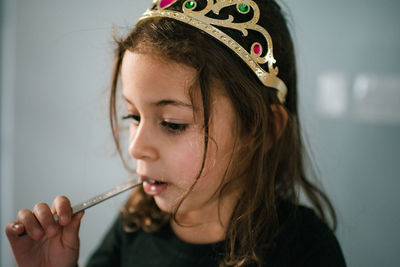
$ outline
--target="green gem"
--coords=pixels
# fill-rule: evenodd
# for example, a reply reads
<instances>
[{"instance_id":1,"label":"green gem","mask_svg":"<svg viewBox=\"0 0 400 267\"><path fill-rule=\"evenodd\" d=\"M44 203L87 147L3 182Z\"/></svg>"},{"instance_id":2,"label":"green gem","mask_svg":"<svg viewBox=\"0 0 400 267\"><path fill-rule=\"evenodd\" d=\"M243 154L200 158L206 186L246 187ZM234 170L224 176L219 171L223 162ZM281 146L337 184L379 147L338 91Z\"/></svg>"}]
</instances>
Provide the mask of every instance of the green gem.
<instances>
[{"instance_id":1,"label":"green gem","mask_svg":"<svg viewBox=\"0 0 400 267\"><path fill-rule=\"evenodd\" d=\"M185 3L185 7L189 9L191 9L195 7L195 2L193 1L188 1Z\"/></svg>"},{"instance_id":2,"label":"green gem","mask_svg":"<svg viewBox=\"0 0 400 267\"><path fill-rule=\"evenodd\" d=\"M240 3L238 6L238 8L241 12L246 13L249 11L249 6L246 4Z\"/></svg>"}]
</instances>

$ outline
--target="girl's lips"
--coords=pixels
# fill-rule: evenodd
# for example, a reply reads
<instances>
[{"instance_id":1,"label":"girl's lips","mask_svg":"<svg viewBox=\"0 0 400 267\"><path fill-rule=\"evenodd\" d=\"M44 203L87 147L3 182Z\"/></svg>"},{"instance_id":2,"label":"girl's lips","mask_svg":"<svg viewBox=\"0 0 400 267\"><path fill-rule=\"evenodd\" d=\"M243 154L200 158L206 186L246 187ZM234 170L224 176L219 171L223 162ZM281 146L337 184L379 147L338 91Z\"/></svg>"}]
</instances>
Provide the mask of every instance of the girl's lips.
<instances>
[{"instance_id":1,"label":"girl's lips","mask_svg":"<svg viewBox=\"0 0 400 267\"><path fill-rule=\"evenodd\" d=\"M164 182L161 178L161 180L156 180L149 177L143 175L139 175L139 180L142 182L147 182L151 184L155 184L166 183L168 182Z\"/></svg>"},{"instance_id":2,"label":"girl's lips","mask_svg":"<svg viewBox=\"0 0 400 267\"><path fill-rule=\"evenodd\" d=\"M146 177L141 177L141 179L143 183L143 188L146 194L147 193L149 195L155 196L159 195L164 192L167 188L168 187L168 183L162 182Z\"/></svg>"},{"instance_id":3,"label":"girl's lips","mask_svg":"<svg viewBox=\"0 0 400 267\"><path fill-rule=\"evenodd\" d=\"M159 195L165 191L167 189L168 185L167 183L150 183L150 182L146 180L144 181L143 182L143 188L145 192L149 195L155 196Z\"/></svg>"}]
</instances>

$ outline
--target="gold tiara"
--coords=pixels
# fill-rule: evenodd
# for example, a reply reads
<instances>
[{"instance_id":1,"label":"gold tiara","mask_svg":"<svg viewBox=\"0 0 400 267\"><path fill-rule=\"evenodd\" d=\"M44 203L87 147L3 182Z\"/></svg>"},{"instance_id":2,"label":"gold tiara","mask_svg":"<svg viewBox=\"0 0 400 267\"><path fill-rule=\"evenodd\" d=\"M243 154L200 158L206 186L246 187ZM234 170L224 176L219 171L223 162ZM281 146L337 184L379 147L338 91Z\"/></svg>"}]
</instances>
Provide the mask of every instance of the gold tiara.
<instances>
[{"instance_id":1,"label":"gold tiara","mask_svg":"<svg viewBox=\"0 0 400 267\"><path fill-rule=\"evenodd\" d=\"M227 46L234 52L249 66L259 79L265 86L273 88L277 90L277 95L281 103L285 102L287 92L287 88L284 82L278 76L278 67L274 66L276 61L273 55L273 46L272 39L268 32L261 26L257 24L260 16L260 10L258 6L254 1L246 0L208 0L200 5L201 1L188 0L184 1L178 12L174 5L180 0L155 0L152 4L139 19L139 21L157 17L162 17L174 19L183 22L199 29L207 33ZM246 49L234 39L220 29L215 26L237 30L242 32L243 37L248 37L248 30L257 32L262 35L264 40L256 40L251 46ZM218 18L221 10L230 8L230 12L236 14L236 17L246 15L246 21L234 22L235 17L229 13L227 18ZM267 44L267 50L263 53L264 49L262 43ZM232 7L237 8L232 12ZM173 10L167 8L175 8Z\"/></svg>"}]
</instances>

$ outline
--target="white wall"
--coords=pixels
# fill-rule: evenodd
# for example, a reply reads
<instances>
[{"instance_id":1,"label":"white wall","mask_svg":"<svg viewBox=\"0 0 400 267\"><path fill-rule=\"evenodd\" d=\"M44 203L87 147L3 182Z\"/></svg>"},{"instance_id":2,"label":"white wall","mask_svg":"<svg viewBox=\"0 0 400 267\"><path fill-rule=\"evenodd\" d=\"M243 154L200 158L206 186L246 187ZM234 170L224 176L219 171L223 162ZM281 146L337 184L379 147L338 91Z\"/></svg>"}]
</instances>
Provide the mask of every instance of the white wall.
<instances>
[{"instance_id":1,"label":"white wall","mask_svg":"<svg viewBox=\"0 0 400 267\"><path fill-rule=\"evenodd\" d=\"M0 147L1 151L0 158L1 162L0 169L1 173L0 180L0 201L1 213L0 217L1 221L1 241L0 246L1 252L0 257L2 266L11 266L11 256L8 247L8 242L3 230L8 220L14 217L13 188L13 163L14 158L13 151L14 147L13 140L13 129L14 121L13 112L14 100L13 96L14 92L15 52L14 48L15 44L15 17L16 7L14 1L2 1L0 11L1 23L1 54L1 65L0 69L1 73L0 79L1 83L1 103L0 107L1 121L1 142Z\"/></svg>"},{"instance_id":2,"label":"white wall","mask_svg":"<svg viewBox=\"0 0 400 267\"><path fill-rule=\"evenodd\" d=\"M75 204L123 181L127 176L118 158L112 155L113 145L107 120L107 88L110 76L113 50L111 32L113 26L125 27L133 24L151 1L117 1L95 0L80 1L20 0L3 0L1 59L1 222L3 230L6 222L14 219L17 211L22 208L30 208L39 201L50 203L56 195L66 194ZM307 1L286 0L294 18L295 41L298 53L300 104L303 121L321 171L321 178L338 211L339 227L337 234L341 243L349 266L399 266L400 215L396 204L400 202L399 189L400 155L400 125L395 116L383 124L381 119L361 118L356 113L357 104L354 95L355 82L360 74L377 75L380 81L395 80L392 91L388 83L382 82L383 100L398 99L396 80L400 75L399 47L400 43L400 3L396 0L371 0ZM126 195L86 211L81 231L81 262L85 261L113 219ZM324 88L322 80L339 88L331 97L338 98L339 108L335 114L329 113L331 102L325 103L320 95ZM1 234L1 266L12 266L11 252L2 229ZM396 112L396 104L391 107ZM387 113L378 116L387 117Z\"/></svg>"},{"instance_id":3,"label":"white wall","mask_svg":"<svg viewBox=\"0 0 400 267\"><path fill-rule=\"evenodd\" d=\"M2 147L2 222L3 230L6 222L14 219L17 211L22 208L32 208L36 202L46 202L50 204L55 196L62 194L68 195L74 204L104 191L126 180L128 174L123 169L119 158L113 154L114 148L108 123L107 103L108 99L107 89L111 72L113 53L112 27L117 26L121 31L134 23L147 6L147 2L127 1L78 1L51 1L7 0L5 13L7 21L3 24L2 81L2 139L4 143ZM83 263L98 242L107 227L115 217L125 195L87 211L81 230L81 258ZM12 257L2 229L2 247L1 266L10 266Z\"/></svg>"},{"instance_id":4,"label":"white wall","mask_svg":"<svg viewBox=\"0 0 400 267\"><path fill-rule=\"evenodd\" d=\"M323 182L337 209L339 217L339 228L337 234L340 240L349 266L361 267L388 266L386 267L400 266L400 229L399 195L400 181L400 56L400 2L396 0L366 0L306 1L286 0L293 13L296 45L298 49L298 58L300 105L303 116L303 127L307 129L309 139L314 152L314 157L319 165ZM328 92L329 98L325 101L323 95Z\"/></svg>"}]
</instances>

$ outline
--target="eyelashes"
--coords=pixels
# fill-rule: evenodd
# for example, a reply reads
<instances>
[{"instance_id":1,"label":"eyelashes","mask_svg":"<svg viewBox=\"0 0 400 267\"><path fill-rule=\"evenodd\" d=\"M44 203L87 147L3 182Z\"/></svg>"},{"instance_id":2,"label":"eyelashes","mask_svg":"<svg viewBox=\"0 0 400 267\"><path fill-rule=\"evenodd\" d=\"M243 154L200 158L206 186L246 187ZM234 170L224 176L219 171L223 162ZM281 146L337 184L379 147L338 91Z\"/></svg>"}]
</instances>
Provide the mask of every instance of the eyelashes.
<instances>
[{"instance_id":1,"label":"eyelashes","mask_svg":"<svg viewBox=\"0 0 400 267\"><path fill-rule=\"evenodd\" d=\"M162 121L161 124L161 126L171 132L175 133L179 133L183 132L187 129L188 125L189 124L172 123L173 122Z\"/></svg>"},{"instance_id":2,"label":"eyelashes","mask_svg":"<svg viewBox=\"0 0 400 267\"><path fill-rule=\"evenodd\" d=\"M122 117L122 120L133 120L133 123L137 123L137 125L140 121L140 116L132 114L128 114L128 115Z\"/></svg>"},{"instance_id":3,"label":"eyelashes","mask_svg":"<svg viewBox=\"0 0 400 267\"><path fill-rule=\"evenodd\" d=\"M168 132L170 133L177 134L184 132L188 128L189 124L171 122L163 120L160 122L160 126ZM132 123L136 126L138 126L140 123L140 116L138 115L133 114L129 114L127 115L122 117L123 120L132 120Z\"/></svg>"}]
</instances>

